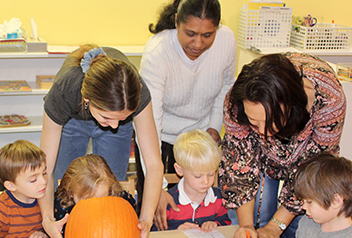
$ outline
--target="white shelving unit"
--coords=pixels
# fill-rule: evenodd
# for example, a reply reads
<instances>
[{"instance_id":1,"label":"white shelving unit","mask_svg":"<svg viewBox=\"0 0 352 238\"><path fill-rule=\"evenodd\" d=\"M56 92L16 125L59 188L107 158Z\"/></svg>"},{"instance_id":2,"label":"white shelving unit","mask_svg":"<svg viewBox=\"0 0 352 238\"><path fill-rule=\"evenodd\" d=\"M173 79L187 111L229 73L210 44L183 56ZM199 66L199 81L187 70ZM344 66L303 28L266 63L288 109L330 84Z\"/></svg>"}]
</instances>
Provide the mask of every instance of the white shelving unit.
<instances>
[{"instance_id":1,"label":"white shelving unit","mask_svg":"<svg viewBox=\"0 0 352 238\"><path fill-rule=\"evenodd\" d=\"M13 114L25 115L31 122L31 124L27 126L0 128L0 148L9 143L19 139L23 139L28 140L39 146L42 127L43 103L43 99L49 90L40 89L35 82L37 75L56 75L68 54L30 53L0 53L0 80L26 80L32 89L32 92L0 93L0 115ZM118 49L125 53L127 57L129 57L132 63L138 64L143 50L143 46L110 46Z\"/></svg>"}]
</instances>

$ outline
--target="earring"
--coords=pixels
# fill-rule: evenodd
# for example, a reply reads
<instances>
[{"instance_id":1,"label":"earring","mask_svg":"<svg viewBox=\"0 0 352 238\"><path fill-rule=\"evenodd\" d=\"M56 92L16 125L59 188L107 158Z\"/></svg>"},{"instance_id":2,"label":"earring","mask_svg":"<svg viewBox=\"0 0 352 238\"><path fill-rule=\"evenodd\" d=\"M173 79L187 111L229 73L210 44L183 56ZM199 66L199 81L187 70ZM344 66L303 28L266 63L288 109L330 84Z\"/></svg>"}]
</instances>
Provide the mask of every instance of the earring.
<instances>
[{"instance_id":1,"label":"earring","mask_svg":"<svg viewBox=\"0 0 352 238\"><path fill-rule=\"evenodd\" d=\"M85 101L84 104L84 109L87 110L89 105L89 101Z\"/></svg>"}]
</instances>

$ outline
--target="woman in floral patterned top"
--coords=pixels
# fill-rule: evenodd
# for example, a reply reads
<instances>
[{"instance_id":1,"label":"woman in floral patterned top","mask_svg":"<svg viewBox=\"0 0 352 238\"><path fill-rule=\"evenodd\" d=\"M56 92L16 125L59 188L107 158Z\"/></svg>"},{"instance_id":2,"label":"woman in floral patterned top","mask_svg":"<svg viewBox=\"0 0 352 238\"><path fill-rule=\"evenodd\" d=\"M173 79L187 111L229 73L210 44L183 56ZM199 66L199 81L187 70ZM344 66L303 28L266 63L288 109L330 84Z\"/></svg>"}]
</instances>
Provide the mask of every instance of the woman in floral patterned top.
<instances>
[{"instance_id":1,"label":"woman in floral patterned top","mask_svg":"<svg viewBox=\"0 0 352 238\"><path fill-rule=\"evenodd\" d=\"M222 189L222 195L227 208L236 210L241 228L235 233L235 237L246 237L246 230L250 231L252 237L267 237L279 237L297 214L302 214L302 202L296 199L293 189L294 174L300 164L322 151L339 152L339 143L343 127L346 108L346 100L340 83L331 67L325 62L318 58L306 54L292 53L268 55L264 56L244 66L237 80L226 96L224 108L224 114L226 133L222 143L223 159L220 165L220 182ZM255 196L263 193L261 178L262 174L264 178L283 181L283 187L278 199L281 205L271 213L273 218L262 228L255 230L253 223L253 213L255 200L261 204L261 196ZM294 237L292 233L287 237ZM277 196L272 192L271 196Z\"/></svg>"}]
</instances>

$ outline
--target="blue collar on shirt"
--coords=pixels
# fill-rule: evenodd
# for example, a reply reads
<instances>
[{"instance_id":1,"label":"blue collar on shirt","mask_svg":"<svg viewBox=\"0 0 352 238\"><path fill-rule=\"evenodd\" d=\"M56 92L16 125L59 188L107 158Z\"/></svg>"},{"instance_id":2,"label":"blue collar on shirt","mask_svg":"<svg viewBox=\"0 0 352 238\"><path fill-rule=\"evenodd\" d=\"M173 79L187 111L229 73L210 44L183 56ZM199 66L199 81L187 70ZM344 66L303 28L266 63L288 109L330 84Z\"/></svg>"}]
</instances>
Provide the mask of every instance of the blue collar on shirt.
<instances>
[{"instance_id":1,"label":"blue collar on shirt","mask_svg":"<svg viewBox=\"0 0 352 238\"><path fill-rule=\"evenodd\" d=\"M22 207L27 208L35 207L37 204L37 199L34 199L36 200L32 203L24 203L15 198L13 194L8 190L5 191L12 201L18 205Z\"/></svg>"}]
</instances>

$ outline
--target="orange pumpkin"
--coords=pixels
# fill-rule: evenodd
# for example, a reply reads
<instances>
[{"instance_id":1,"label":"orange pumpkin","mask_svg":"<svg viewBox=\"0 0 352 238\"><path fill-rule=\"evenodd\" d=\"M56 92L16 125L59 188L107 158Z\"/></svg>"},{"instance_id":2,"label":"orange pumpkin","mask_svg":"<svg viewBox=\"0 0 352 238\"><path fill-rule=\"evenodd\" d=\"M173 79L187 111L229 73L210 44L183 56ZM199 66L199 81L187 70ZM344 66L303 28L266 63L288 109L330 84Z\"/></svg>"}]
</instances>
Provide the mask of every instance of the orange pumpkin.
<instances>
[{"instance_id":1,"label":"orange pumpkin","mask_svg":"<svg viewBox=\"0 0 352 238\"><path fill-rule=\"evenodd\" d=\"M140 231L137 226L139 222L136 213L131 205L125 200L123 198L110 196L104 197L97 198L97 197L81 200L76 204L71 212L66 226L65 237L68 238L123 238L129 238L140 237Z\"/></svg>"}]
</instances>

